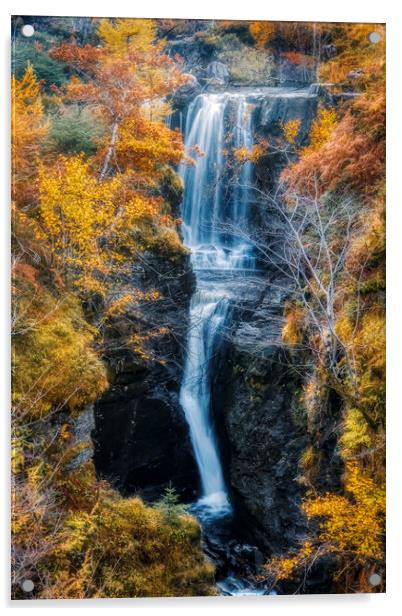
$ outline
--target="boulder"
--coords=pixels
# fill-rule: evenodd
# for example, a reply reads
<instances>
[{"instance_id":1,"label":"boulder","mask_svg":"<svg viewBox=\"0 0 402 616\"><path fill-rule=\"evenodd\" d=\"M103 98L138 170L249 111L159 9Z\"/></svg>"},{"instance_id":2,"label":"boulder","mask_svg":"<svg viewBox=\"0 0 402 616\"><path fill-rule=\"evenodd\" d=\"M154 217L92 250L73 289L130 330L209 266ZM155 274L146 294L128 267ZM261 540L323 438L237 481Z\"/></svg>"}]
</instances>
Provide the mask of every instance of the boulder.
<instances>
[{"instance_id":1,"label":"boulder","mask_svg":"<svg viewBox=\"0 0 402 616\"><path fill-rule=\"evenodd\" d=\"M227 84L229 80L229 72L227 66L223 63L215 60L209 63L206 69L206 76L207 82L211 85L219 86L223 86Z\"/></svg>"},{"instance_id":2,"label":"boulder","mask_svg":"<svg viewBox=\"0 0 402 616\"><path fill-rule=\"evenodd\" d=\"M181 109L187 106L196 95L201 91L201 87L197 77L189 73L185 74L187 79L186 83L185 83L176 90L173 96L174 105L177 109Z\"/></svg>"}]
</instances>

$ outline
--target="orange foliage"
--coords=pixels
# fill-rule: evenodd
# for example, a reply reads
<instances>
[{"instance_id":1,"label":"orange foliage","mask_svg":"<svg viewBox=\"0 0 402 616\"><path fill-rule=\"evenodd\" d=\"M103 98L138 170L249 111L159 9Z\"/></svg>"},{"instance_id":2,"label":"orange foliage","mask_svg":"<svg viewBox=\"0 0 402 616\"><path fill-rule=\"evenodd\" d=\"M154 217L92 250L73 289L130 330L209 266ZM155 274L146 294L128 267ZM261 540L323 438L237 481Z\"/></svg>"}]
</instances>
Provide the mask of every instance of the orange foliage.
<instances>
[{"instance_id":1,"label":"orange foliage","mask_svg":"<svg viewBox=\"0 0 402 616\"><path fill-rule=\"evenodd\" d=\"M282 57L294 64L301 65L309 66L313 65L315 61L314 57L299 52L295 52L286 52L282 53Z\"/></svg>"},{"instance_id":2,"label":"orange foliage","mask_svg":"<svg viewBox=\"0 0 402 616\"><path fill-rule=\"evenodd\" d=\"M299 192L306 194L314 194L317 185L320 193L328 190L335 190L340 184L344 187L365 193L383 177L385 153L385 144L383 140L377 141L372 139L369 133L361 131L361 125L358 118L354 117L351 112L348 112L334 129L325 143L317 150L309 151L297 162L293 166L286 168L282 175L282 179L286 182L288 193Z\"/></svg>"},{"instance_id":3,"label":"orange foliage","mask_svg":"<svg viewBox=\"0 0 402 616\"><path fill-rule=\"evenodd\" d=\"M282 338L285 343L292 346L301 343L303 336L303 328L305 316L302 308L295 306L288 306L285 310L285 321L282 330Z\"/></svg>"},{"instance_id":4,"label":"orange foliage","mask_svg":"<svg viewBox=\"0 0 402 616\"><path fill-rule=\"evenodd\" d=\"M266 21L257 21L249 23L249 27L250 33L255 41L257 48L263 49L266 45L275 31L275 23Z\"/></svg>"},{"instance_id":5,"label":"orange foliage","mask_svg":"<svg viewBox=\"0 0 402 616\"><path fill-rule=\"evenodd\" d=\"M170 58L162 52L164 43L153 43L154 32L151 20L117 20L114 24L104 19L99 28L99 35L105 44L99 49L87 45L82 48L74 44L64 44L50 52L52 57L66 62L80 75L91 75L91 81L81 81L76 77L70 81L67 91L67 98L87 105L100 117L107 127L104 138L100 144L96 159L100 167L100 179L116 170L133 163L140 163L138 172L146 171L148 180L155 174L157 167L154 161L178 163L183 154L181 140L177 133L166 128L160 120L170 111L167 107L163 108L158 101L184 82L185 78Z\"/></svg>"},{"instance_id":6,"label":"orange foliage","mask_svg":"<svg viewBox=\"0 0 402 616\"><path fill-rule=\"evenodd\" d=\"M12 100L11 132L12 136L12 197L19 206L33 205L37 195L37 173L40 156L40 145L46 134L48 126L45 120L40 93L40 85L36 79L32 66L29 65L22 79L18 81L13 75L11 84Z\"/></svg>"},{"instance_id":7,"label":"orange foliage","mask_svg":"<svg viewBox=\"0 0 402 616\"><path fill-rule=\"evenodd\" d=\"M333 26L333 41L337 51L336 57L327 62L322 64L320 68L320 76L323 81L338 83L351 80L350 73L353 73L353 82L363 89L371 88L374 82L381 87L384 79L385 63L385 28L383 24L370 24L341 24ZM379 42L375 44L371 43L369 36L373 32L378 32L381 37ZM376 89L378 94L378 86Z\"/></svg>"},{"instance_id":8,"label":"orange foliage","mask_svg":"<svg viewBox=\"0 0 402 616\"><path fill-rule=\"evenodd\" d=\"M294 119L289 121L282 125L282 127L285 138L289 143L294 144L298 135L300 128L301 123L300 119Z\"/></svg>"},{"instance_id":9,"label":"orange foliage","mask_svg":"<svg viewBox=\"0 0 402 616\"><path fill-rule=\"evenodd\" d=\"M345 485L346 495L342 496L330 493L306 500L303 505L303 509L309 520L318 519L318 530L307 539L298 550L290 553L284 557L273 558L265 567L267 572L278 580L290 579L297 571L311 567L318 557L330 553L342 558L343 563L338 576L344 575L351 569L359 571L358 567L362 565L366 567L368 562L379 563L383 559L384 547L385 494L383 488L377 486L371 478L360 470L357 463L352 461L347 464ZM371 590L365 587L366 592Z\"/></svg>"}]
</instances>

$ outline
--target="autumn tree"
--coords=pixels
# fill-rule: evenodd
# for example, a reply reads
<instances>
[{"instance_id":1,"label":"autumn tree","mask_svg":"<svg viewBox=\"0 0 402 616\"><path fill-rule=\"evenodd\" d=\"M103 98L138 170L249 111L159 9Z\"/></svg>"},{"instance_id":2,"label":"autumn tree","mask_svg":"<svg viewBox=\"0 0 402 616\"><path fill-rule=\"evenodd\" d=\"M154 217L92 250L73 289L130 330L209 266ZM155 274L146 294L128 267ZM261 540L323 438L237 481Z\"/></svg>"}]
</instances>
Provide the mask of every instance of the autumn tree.
<instances>
[{"instance_id":1,"label":"autumn tree","mask_svg":"<svg viewBox=\"0 0 402 616\"><path fill-rule=\"evenodd\" d=\"M367 473L361 470L355 462L349 462L345 474L345 495L339 495L328 493L308 499L303 503L302 508L313 531L309 538L303 542L299 549L289 553L284 557L273 558L265 568L267 574L277 582L288 580L290 576L299 581L301 591L309 570L314 566L320 566L320 560L330 555L338 561L337 570L333 586L341 592L370 592L374 590L369 583L369 577L373 572L383 574L384 543L385 499L384 488L377 485ZM384 583L380 576L381 585L376 589L382 592Z\"/></svg>"},{"instance_id":2,"label":"autumn tree","mask_svg":"<svg viewBox=\"0 0 402 616\"><path fill-rule=\"evenodd\" d=\"M73 77L67 91L68 98L86 105L101 117L108 131L98 151L100 181L117 170L126 170L135 164L136 172L134 181L141 181L142 171L149 180L152 173L165 162L177 163L182 157L181 141L178 135L168 129L162 121L169 109L163 102L164 98L184 81L178 68L163 52L163 42L155 42L155 27L150 20L119 19L113 24L108 20L102 20L98 32L103 45L99 48L89 46L79 47L74 44L63 44L51 52L51 56L67 63L83 80Z\"/></svg>"},{"instance_id":3,"label":"autumn tree","mask_svg":"<svg viewBox=\"0 0 402 616\"><path fill-rule=\"evenodd\" d=\"M29 65L20 81L13 75L11 84L12 102L11 129L12 133L12 199L20 206L33 206L37 197L38 168L40 161L40 152L41 144L48 130L48 124L44 115L39 83L36 78L32 65Z\"/></svg>"},{"instance_id":4,"label":"autumn tree","mask_svg":"<svg viewBox=\"0 0 402 616\"><path fill-rule=\"evenodd\" d=\"M164 99L183 79L178 68L163 52L163 42L155 42L155 24L149 20L122 20L102 20L97 33L103 44L99 47L64 43L50 52L53 57L69 65L74 74L66 90L66 100L85 106L100 122L103 128L95 155L88 162L80 158L67 159L59 158L50 176L44 169L41 174L41 202L40 209L44 235L49 234L54 244L55 254L81 289L102 293L107 287L107 277L110 272L126 272L127 257L133 257L141 249L151 247L161 227L170 228L170 240L174 242L175 224L158 193L168 164L176 164L184 157L181 135L165 126L164 117L171 111Z\"/></svg>"}]
</instances>

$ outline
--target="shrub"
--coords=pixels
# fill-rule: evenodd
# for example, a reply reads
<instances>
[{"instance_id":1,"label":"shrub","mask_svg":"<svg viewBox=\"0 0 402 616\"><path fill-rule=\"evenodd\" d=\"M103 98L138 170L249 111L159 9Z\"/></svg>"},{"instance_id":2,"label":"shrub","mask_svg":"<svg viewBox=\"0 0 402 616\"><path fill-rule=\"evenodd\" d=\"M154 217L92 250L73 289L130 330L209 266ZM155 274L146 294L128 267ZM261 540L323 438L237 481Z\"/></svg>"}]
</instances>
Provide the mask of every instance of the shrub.
<instances>
[{"instance_id":1,"label":"shrub","mask_svg":"<svg viewBox=\"0 0 402 616\"><path fill-rule=\"evenodd\" d=\"M17 80L21 80L30 63L33 67L34 71L38 81L42 81L47 90L53 85L60 86L67 81L67 77L65 65L51 58L46 50L39 45L29 41L18 41L14 46L12 62L13 64L12 68Z\"/></svg>"},{"instance_id":2,"label":"shrub","mask_svg":"<svg viewBox=\"0 0 402 616\"><path fill-rule=\"evenodd\" d=\"M64 295L62 299L58 299L42 287L20 282L17 309L21 314L14 337L13 352L13 400L17 417L35 418L42 417L56 408L66 407L73 410L95 400L103 392L107 385L105 368L92 347L94 341L95 331L85 320L78 300L70 294Z\"/></svg>"},{"instance_id":3,"label":"shrub","mask_svg":"<svg viewBox=\"0 0 402 616\"><path fill-rule=\"evenodd\" d=\"M272 57L263 50L251 48L245 46L239 49L221 52L219 55L219 60L228 65L228 69L232 80L240 82L255 82L264 84L269 81L273 67Z\"/></svg>"},{"instance_id":4,"label":"shrub","mask_svg":"<svg viewBox=\"0 0 402 616\"><path fill-rule=\"evenodd\" d=\"M175 517L175 523L171 524L163 511L145 506L139 498L121 498L115 493L103 493L100 487L99 500L91 512L78 511L67 516L59 543L47 559L46 568L50 573L52 581L43 594L43 598L136 597L214 595L214 567L207 563L200 547L200 531L198 523L191 516L183 515Z\"/></svg>"},{"instance_id":5,"label":"shrub","mask_svg":"<svg viewBox=\"0 0 402 616\"><path fill-rule=\"evenodd\" d=\"M65 154L78 154L83 153L88 156L95 154L97 147L97 140L102 134L102 128L90 112L83 110L74 106L67 109L61 114L53 118L49 131L48 142L48 147L58 153Z\"/></svg>"}]
</instances>

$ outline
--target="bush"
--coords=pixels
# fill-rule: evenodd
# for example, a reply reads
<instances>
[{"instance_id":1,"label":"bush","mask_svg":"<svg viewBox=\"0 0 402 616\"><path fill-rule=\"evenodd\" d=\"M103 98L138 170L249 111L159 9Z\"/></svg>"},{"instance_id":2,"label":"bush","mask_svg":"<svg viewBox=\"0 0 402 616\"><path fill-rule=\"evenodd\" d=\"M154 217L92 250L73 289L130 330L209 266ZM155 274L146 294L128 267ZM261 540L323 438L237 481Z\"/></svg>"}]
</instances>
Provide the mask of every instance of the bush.
<instances>
[{"instance_id":1,"label":"bush","mask_svg":"<svg viewBox=\"0 0 402 616\"><path fill-rule=\"evenodd\" d=\"M122 499L115 493L100 487L99 499L92 511L76 511L66 518L60 542L44 563L44 567L50 574L52 581L41 596L45 598L74 598L182 596L214 595L214 567L206 561L200 547L200 528L194 518L186 515L176 516L174 525L167 519L164 512L147 506L138 498Z\"/></svg>"},{"instance_id":2,"label":"bush","mask_svg":"<svg viewBox=\"0 0 402 616\"><path fill-rule=\"evenodd\" d=\"M34 71L38 81L43 81L44 85L47 90L54 84L60 86L67 81L67 74L65 69L65 65L51 58L46 51L39 46L30 41L18 41L15 45L13 50L12 67L16 77L19 81L23 76L29 64L33 66Z\"/></svg>"},{"instance_id":3,"label":"bush","mask_svg":"<svg viewBox=\"0 0 402 616\"><path fill-rule=\"evenodd\" d=\"M13 356L13 399L17 419L42 417L56 408L66 407L73 410L97 399L107 386L106 372L103 364L96 354L92 347L95 331L84 319L79 302L74 296L67 294L59 300L35 281L31 283L18 281L18 293L16 309L21 315L14 335Z\"/></svg>"},{"instance_id":4,"label":"bush","mask_svg":"<svg viewBox=\"0 0 402 616\"><path fill-rule=\"evenodd\" d=\"M91 113L85 110L81 110L75 106L66 109L61 115L54 117L49 132L48 142L47 144L50 149L62 154L78 154L83 153L88 156L95 154L97 147L97 139L102 135L103 131L101 126L95 119Z\"/></svg>"},{"instance_id":5,"label":"bush","mask_svg":"<svg viewBox=\"0 0 402 616\"><path fill-rule=\"evenodd\" d=\"M223 63L227 64L231 79L240 82L255 82L264 84L269 81L273 67L272 57L265 50L255 49L244 46L243 48L220 52L218 59Z\"/></svg>"}]
</instances>

